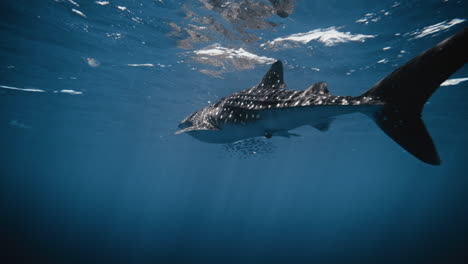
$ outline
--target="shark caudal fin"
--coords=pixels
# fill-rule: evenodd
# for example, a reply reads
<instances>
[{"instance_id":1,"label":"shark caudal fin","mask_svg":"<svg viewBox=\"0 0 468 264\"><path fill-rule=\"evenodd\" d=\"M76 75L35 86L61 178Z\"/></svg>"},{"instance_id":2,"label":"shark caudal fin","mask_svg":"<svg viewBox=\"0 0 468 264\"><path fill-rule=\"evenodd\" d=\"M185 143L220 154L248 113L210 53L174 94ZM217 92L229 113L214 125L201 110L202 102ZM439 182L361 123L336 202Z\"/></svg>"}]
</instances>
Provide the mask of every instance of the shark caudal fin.
<instances>
[{"instance_id":1,"label":"shark caudal fin","mask_svg":"<svg viewBox=\"0 0 468 264\"><path fill-rule=\"evenodd\" d=\"M394 71L379 82L361 96L374 98L386 102L383 110L374 116L376 122L384 132L406 150L422 161L435 165L440 164L440 160L433 142L421 118L423 106L436 89L450 76L465 64L468 60L468 27L422 53Z\"/></svg>"}]
</instances>

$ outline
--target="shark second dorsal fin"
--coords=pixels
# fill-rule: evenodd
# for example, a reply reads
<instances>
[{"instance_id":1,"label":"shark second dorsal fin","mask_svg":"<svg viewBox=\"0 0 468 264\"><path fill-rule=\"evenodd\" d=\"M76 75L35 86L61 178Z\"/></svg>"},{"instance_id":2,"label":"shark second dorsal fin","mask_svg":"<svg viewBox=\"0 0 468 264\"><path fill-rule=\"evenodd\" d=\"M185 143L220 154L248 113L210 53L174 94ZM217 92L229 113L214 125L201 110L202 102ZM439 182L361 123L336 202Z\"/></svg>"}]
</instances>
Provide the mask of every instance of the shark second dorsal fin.
<instances>
[{"instance_id":1,"label":"shark second dorsal fin","mask_svg":"<svg viewBox=\"0 0 468 264\"><path fill-rule=\"evenodd\" d=\"M319 82L314 84L305 90L304 93L306 95L311 94L315 94L324 95L329 94L329 90L327 88L327 84L324 82Z\"/></svg>"},{"instance_id":2,"label":"shark second dorsal fin","mask_svg":"<svg viewBox=\"0 0 468 264\"><path fill-rule=\"evenodd\" d=\"M282 89L286 86L283 79L283 69L282 62L278 60L274 63L272 65L270 69L265 75L262 80L258 85L257 88L265 88L278 89Z\"/></svg>"}]
</instances>

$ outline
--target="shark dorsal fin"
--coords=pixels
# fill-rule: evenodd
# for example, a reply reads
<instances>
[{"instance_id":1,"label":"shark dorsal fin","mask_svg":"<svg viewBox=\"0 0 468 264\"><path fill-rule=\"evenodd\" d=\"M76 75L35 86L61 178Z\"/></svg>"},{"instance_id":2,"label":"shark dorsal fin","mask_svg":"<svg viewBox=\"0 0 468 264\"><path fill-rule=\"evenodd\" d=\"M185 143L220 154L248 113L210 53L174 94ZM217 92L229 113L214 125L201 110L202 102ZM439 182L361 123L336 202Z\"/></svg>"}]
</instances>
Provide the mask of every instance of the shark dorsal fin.
<instances>
[{"instance_id":1,"label":"shark dorsal fin","mask_svg":"<svg viewBox=\"0 0 468 264\"><path fill-rule=\"evenodd\" d=\"M280 62L279 60L272 64L272 65L270 69L265 75L262 80L258 85L257 88L261 88L259 89L266 88L277 89L281 89L285 88L285 84L283 78L283 67L281 61Z\"/></svg>"},{"instance_id":2,"label":"shark dorsal fin","mask_svg":"<svg viewBox=\"0 0 468 264\"><path fill-rule=\"evenodd\" d=\"M329 94L330 92L329 90L328 92L327 83L325 82L317 82L319 83L315 83L305 90L304 92L308 94Z\"/></svg>"},{"instance_id":3,"label":"shark dorsal fin","mask_svg":"<svg viewBox=\"0 0 468 264\"><path fill-rule=\"evenodd\" d=\"M315 94L324 95L329 94L329 90L327 88L327 84L324 82L320 82L316 83L311 86L304 91L304 94Z\"/></svg>"}]
</instances>

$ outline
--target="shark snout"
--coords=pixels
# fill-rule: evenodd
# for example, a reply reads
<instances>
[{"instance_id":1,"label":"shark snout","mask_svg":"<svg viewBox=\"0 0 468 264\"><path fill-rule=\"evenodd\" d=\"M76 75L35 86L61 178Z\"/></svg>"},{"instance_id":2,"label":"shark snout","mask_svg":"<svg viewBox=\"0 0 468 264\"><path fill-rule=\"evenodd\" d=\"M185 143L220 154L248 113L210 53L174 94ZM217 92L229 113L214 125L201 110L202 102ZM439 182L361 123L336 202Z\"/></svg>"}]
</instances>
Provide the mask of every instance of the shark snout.
<instances>
[{"instance_id":1,"label":"shark snout","mask_svg":"<svg viewBox=\"0 0 468 264\"><path fill-rule=\"evenodd\" d=\"M178 127L181 129L182 129L192 126L192 122L191 121L183 120L179 123Z\"/></svg>"}]
</instances>

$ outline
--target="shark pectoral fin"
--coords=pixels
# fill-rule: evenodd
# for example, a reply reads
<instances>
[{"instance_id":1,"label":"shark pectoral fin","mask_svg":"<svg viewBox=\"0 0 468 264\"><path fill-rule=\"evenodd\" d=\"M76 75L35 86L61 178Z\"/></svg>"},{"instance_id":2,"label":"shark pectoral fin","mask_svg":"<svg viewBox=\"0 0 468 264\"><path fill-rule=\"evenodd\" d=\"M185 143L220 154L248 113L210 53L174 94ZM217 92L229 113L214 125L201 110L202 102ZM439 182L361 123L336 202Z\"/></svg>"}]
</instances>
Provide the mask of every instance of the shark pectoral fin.
<instances>
[{"instance_id":1,"label":"shark pectoral fin","mask_svg":"<svg viewBox=\"0 0 468 264\"><path fill-rule=\"evenodd\" d=\"M175 132L176 135L187 132L191 131L200 130L219 130L219 128L217 128L211 125L205 125L201 126L191 126L180 130Z\"/></svg>"},{"instance_id":2,"label":"shark pectoral fin","mask_svg":"<svg viewBox=\"0 0 468 264\"><path fill-rule=\"evenodd\" d=\"M287 131L278 131L280 132L275 132L274 135L277 136L288 138L293 137L300 137L301 135L293 133L291 133Z\"/></svg>"},{"instance_id":3,"label":"shark pectoral fin","mask_svg":"<svg viewBox=\"0 0 468 264\"><path fill-rule=\"evenodd\" d=\"M319 130L320 131L324 132L329 130L330 126L331 120L327 120L327 121L321 123L310 125L313 127Z\"/></svg>"}]
</instances>

